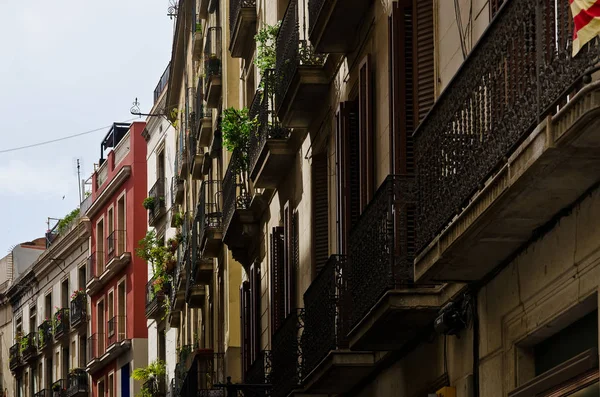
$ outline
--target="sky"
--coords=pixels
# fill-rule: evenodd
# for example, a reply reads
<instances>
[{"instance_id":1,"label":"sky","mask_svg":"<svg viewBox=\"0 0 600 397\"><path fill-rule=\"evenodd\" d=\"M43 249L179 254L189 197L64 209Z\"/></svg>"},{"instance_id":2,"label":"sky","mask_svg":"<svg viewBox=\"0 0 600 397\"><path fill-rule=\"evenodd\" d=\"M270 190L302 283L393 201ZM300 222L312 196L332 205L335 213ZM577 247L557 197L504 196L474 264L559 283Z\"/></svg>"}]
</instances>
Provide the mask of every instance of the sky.
<instances>
[{"instance_id":1,"label":"sky","mask_svg":"<svg viewBox=\"0 0 600 397\"><path fill-rule=\"evenodd\" d=\"M100 154L100 142L113 122L130 120L133 116L128 112L134 99L138 98L142 112L150 110L153 100L153 92L170 58L174 23L167 15L168 0L107 0L97 1L53 0L29 0L25 1L0 1L0 146L0 258L16 244L42 237L47 229L48 218L61 218L79 205L76 159L82 162L82 178L88 179ZM100 131L73 139L29 149L5 153L1 151L89 131L107 126Z\"/></svg>"}]
</instances>

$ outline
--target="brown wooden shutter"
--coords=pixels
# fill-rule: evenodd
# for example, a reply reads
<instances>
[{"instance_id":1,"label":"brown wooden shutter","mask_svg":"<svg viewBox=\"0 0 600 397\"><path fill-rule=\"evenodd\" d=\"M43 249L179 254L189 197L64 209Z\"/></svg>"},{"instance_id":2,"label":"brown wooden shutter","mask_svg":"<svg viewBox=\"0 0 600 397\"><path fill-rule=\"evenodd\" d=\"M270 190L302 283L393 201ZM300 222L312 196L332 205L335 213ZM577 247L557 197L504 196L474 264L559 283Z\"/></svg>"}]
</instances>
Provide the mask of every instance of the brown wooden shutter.
<instances>
[{"instance_id":1,"label":"brown wooden shutter","mask_svg":"<svg viewBox=\"0 0 600 397\"><path fill-rule=\"evenodd\" d=\"M402 0L393 3L392 12L389 22L389 43L391 107L390 116L391 168L394 174L414 174L414 156L412 134L415 129L415 95L414 72L415 67L413 39L414 35L413 0Z\"/></svg>"},{"instance_id":2,"label":"brown wooden shutter","mask_svg":"<svg viewBox=\"0 0 600 397\"><path fill-rule=\"evenodd\" d=\"M360 155L360 180L359 184L360 188L360 212L363 211L371 200L375 189L374 184L375 163L374 162L374 134L373 111L373 79L370 54L367 54L363 59L359 67L359 92L358 105L359 117L360 139L359 145Z\"/></svg>"},{"instance_id":3,"label":"brown wooden shutter","mask_svg":"<svg viewBox=\"0 0 600 397\"><path fill-rule=\"evenodd\" d=\"M328 242L329 232L328 223L329 219L328 180L328 165L327 150L326 152L317 154L312 157L312 196L313 204L312 208L313 214L313 218L312 222L313 228L313 246L315 270L314 276L318 275L328 259L329 249L329 240Z\"/></svg>"},{"instance_id":4,"label":"brown wooden shutter","mask_svg":"<svg viewBox=\"0 0 600 397\"><path fill-rule=\"evenodd\" d=\"M251 327L250 322L251 322L250 305L250 286L247 281L242 283L240 290L240 305L242 336L242 372L244 375L251 365L250 342Z\"/></svg>"},{"instance_id":5,"label":"brown wooden shutter","mask_svg":"<svg viewBox=\"0 0 600 397\"><path fill-rule=\"evenodd\" d=\"M349 221L347 235L349 236L350 232L358 220L361 213L360 199L361 193L361 185L360 142L360 131L358 105L356 101L348 103L348 145L347 149L349 153L349 169L348 178L349 194L348 201Z\"/></svg>"},{"instance_id":6,"label":"brown wooden shutter","mask_svg":"<svg viewBox=\"0 0 600 397\"><path fill-rule=\"evenodd\" d=\"M414 70L415 94L415 120L421 122L433 105L435 98L435 76L434 53L435 46L434 39L434 11L433 0L413 0L414 18L414 60L415 66Z\"/></svg>"},{"instance_id":7,"label":"brown wooden shutter","mask_svg":"<svg viewBox=\"0 0 600 397\"><path fill-rule=\"evenodd\" d=\"M299 249L297 225L297 214L295 214L290 206L289 202L287 202L284 207L284 224L285 246L285 304L285 316L289 315L296 307L296 291L295 287L296 279L296 273L298 268L299 256Z\"/></svg>"},{"instance_id":8,"label":"brown wooden shutter","mask_svg":"<svg viewBox=\"0 0 600 397\"><path fill-rule=\"evenodd\" d=\"M283 227L274 227L272 231L271 238L271 306L272 328L273 333L277 331L282 324L285 317L285 298L284 287L285 283L284 272L284 232Z\"/></svg>"},{"instance_id":9,"label":"brown wooden shutter","mask_svg":"<svg viewBox=\"0 0 600 397\"><path fill-rule=\"evenodd\" d=\"M249 281L250 295L249 293L250 301L250 340L249 347L250 363L253 363L256 359L260 350L260 263L254 263L251 267Z\"/></svg>"},{"instance_id":10,"label":"brown wooden shutter","mask_svg":"<svg viewBox=\"0 0 600 397\"><path fill-rule=\"evenodd\" d=\"M347 134L345 134L347 121L345 103L340 103L336 116L336 197L337 204L336 207L336 223L337 249L340 254L346 253L347 244L346 227L346 198L348 195L346 180L346 176L347 170L346 166L347 162L346 138Z\"/></svg>"}]
</instances>

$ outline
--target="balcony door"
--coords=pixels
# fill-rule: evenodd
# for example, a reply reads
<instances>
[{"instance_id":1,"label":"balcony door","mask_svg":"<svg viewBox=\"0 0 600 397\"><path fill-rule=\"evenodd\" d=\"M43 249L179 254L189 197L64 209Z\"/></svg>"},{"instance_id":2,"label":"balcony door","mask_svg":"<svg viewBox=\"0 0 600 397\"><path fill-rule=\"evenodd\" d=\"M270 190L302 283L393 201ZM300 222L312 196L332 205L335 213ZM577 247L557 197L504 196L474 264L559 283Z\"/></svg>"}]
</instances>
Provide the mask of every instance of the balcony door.
<instances>
[{"instance_id":1,"label":"balcony door","mask_svg":"<svg viewBox=\"0 0 600 397\"><path fill-rule=\"evenodd\" d=\"M118 299L117 301L118 305L118 309L117 313L118 317L117 325L118 329L118 339L121 340L125 339L125 327L126 319L125 321L126 309L126 301L125 280L118 284Z\"/></svg>"},{"instance_id":2,"label":"balcony door","mask_svg":"<svg viewBox=\"0 0 600 397\"><path fill-rule=\"evenodd\" d=\"M104 221L100 220L96 227L96 275L98 276L102 274L104 270L104 234L105 236L104 229Z\"/></svg>"},{"instance_id":3,"label":"balcony door","mask_svg":"<svg viewBox=\"0 0 600 397\"><path fill-rule=\"evenodd\" d=\"M126 236L125 229L126 231L125 218L125 196L121 196L118 200L117 207L117 227L118 233L117 240L118 250L119 254L125 252L125 246L126 248L125 240Z\"/></svg>"},{"instance_id":4,"label":"balcony door","mask_svg":"<svg viewBox=\"0 0 600 397\"><path fill-rule=\"evenodd\" d=\"M104 353L105 345L105 326L106 322L105 315L105 305L103 300L98 303L97 308L97 348L96 357L100 356Z\"/></svg>"}]
</instances>

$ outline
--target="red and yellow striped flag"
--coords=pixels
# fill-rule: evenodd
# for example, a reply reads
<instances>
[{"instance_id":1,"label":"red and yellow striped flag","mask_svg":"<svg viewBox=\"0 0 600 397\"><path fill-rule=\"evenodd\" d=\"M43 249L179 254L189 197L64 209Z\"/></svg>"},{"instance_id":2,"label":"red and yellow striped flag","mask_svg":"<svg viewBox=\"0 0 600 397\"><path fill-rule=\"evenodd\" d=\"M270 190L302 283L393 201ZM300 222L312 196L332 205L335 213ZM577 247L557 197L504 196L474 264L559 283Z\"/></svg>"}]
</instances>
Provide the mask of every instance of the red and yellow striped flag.
<instances>
[{"instance_id":1,"label":"red and yellow striped flag","mask_svg":"<svg viewBox=\"0 0 600 397\"><path fill-rule=\"evenodd\" d=\"M577 54L585 44L600 34L600 0L569 0L571 10L574 20L573 51L573 57Z\"/></svg>"}]
</instances>

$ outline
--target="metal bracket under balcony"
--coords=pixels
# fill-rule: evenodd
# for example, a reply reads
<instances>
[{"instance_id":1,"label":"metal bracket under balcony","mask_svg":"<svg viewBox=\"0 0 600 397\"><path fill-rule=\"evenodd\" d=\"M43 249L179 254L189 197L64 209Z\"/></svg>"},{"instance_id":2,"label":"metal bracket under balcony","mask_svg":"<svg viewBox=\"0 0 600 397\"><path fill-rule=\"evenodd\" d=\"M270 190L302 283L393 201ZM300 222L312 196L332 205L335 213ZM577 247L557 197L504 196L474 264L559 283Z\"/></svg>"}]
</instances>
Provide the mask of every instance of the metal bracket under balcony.
<instances>
[{"instance_id":1,"label":"metal bracket under balcony","mask_svg":"<svg viewBox=\"0 0 600 397\"><path fill-rule=\"evenodd\" d=\"M570 206L589 189L600 181L597 171L600 167L600 80L582 88L558 114L543 121L508 158L506 164L487 181L483 187L460 213L415 259L415 280L478 280L497 267L513 253L529 241L536 230L551 220L557 213Z\"/></svg>"},{"instance_id":2,"label":"metal bracket under balcony","mask_svg":"<svg viewBox=\"0 0 600 397\"><path fill-rule=\"evenodd\" d=\"M355 47L359 26L372 2L365 0L309 0L308 6L310 39L314 46L316 51L320 53L337 53L344 54L352 51Z\"/></svg>"},{"instance_id":3,"label":"metal bracket under balcony","mask_svg":"<svg viewBox=\"0 0 600 397\"><path fill-rule=\"evenodd\" d=\"M230 4L230 41L229 50L232 57L237 58L245 57L252 52L255 46L254 36L256 35L257 15L256 4L256 0L233 0Z\"/></svg>"}]
</instances>

